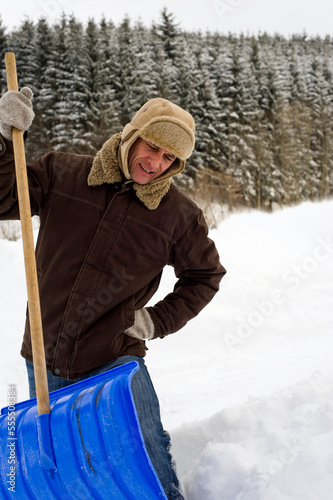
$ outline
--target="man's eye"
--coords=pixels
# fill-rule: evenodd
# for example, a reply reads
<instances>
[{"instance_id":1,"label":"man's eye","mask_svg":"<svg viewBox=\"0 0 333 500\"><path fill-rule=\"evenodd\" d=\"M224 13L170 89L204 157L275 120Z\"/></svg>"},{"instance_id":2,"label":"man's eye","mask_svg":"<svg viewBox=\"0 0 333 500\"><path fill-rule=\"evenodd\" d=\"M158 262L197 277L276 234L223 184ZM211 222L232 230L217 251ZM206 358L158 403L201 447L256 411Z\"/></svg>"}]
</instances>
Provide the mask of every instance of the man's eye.
<instances>
[{"instance_id":1,"label":"man's eye","mask_svg":"<svg viewBox=\"0 0 333 500\"><path fill-rule=\"evenodd\" d=\"M152 150L156 151L159 149L157 147L152 144L147 143L149 144L148 145Z\"/></svg>"},{"instance_id":2,"label":"man's eye","mask_svg":"<svg viewBox=\"0 0 333 500\"><path fill-rule=\"evenodd\" d=\"M171 162L175 160L175 158L174 157L166 156L166 159Z\"/></svg>"}]
</instances>

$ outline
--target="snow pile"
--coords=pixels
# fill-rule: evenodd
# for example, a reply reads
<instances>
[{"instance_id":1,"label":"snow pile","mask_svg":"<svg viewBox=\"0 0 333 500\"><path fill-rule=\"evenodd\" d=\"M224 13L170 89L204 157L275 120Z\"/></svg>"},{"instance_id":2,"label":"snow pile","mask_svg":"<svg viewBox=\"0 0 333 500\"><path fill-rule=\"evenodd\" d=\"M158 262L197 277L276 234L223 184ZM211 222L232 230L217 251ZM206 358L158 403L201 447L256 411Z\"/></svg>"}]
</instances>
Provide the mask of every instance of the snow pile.
<instances>
[{"instance_id":1,"label":"snow pile","mask_svg":"<svg viewBox=\"0 0 333 500\"><path fill-rule=\"evenodd\" d=\"M188 500L330 500L333 487L333 375L332 358L333 234L332 223L333 201L305 204L266 215L255 211L233 214L211 233L228 273L222 282L220 291L209 306L180 332L162 340L153 341L148 344L147 364L160 399L164 425L171 435L178 473ZM19 354L25 315L25 286L21 242L0 241L0 328L2 343L0 354L0 405L6 406L7 384L16 384L19 400L27 399L28 393L24 362ZM172 270L167 269L153 304L172 289L174 281Z\"/></svg>"},{"instance_id":2,"label":"snow pile","mask_svg":"<svg viewBox=\"0 0 333 500\"><path fill-rule=\"evenodd\" d=\"M296 500L322 500L331 498L333 474L333 377L327 379L317 371L312 376L288 389L274 393L269 398L249 398L244 404L225 409L206 420L191 424L183 424L173 433L174 453L178 457L179 471L186 487L187 498L194 500L236 500Z\"/></svg>"}]
</instances>

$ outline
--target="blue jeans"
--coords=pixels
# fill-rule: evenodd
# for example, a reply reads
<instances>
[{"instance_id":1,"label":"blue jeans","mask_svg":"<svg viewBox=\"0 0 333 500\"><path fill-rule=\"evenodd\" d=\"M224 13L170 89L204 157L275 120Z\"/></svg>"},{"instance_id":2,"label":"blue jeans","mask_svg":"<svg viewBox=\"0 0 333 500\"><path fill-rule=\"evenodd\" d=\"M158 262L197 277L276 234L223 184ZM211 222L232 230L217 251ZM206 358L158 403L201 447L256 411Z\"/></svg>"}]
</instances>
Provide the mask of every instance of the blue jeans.
<instances>
[{"instance_id":1,"label":"blue jeans","mask_svg":"<svg viewBox=\"0 0 333 500\"><path fill-rule=\"evenodd\" d=\"M118 366L134 360L139 363L139 370L133 375L131 388L141 428L148 454L167 496L168 500L185 500L179 490L179 483L175 471L171 455L169 451L170 447L170 437L163 429L160 414L159 402L143 358L134 356L123 356L100 367L87 375L72 380L68 380L63 378L54 376L50 371L47 371L47 375L49 390L51 392L88 378ZM34 378L33 365L30 361L26 361L28 375L30 398L36 397L35 383Z\"/></svg>"}]
</instances>

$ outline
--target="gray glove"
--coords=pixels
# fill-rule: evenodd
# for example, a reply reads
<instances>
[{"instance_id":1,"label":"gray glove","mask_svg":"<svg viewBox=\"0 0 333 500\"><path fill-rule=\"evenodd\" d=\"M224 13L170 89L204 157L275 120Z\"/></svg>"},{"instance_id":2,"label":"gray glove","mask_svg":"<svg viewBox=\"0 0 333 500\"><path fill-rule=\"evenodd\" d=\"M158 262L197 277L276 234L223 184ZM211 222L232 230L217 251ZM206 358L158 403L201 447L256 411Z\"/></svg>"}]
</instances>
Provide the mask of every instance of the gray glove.
<instances>
[{"instance_id":1,"label":"gray glove","mask_svg":"<svg viewBox=\"0 0 333 500\"><path fill-rule=\"evenodd\" d=\"M148 311L148 310L143 308L135 311L135 318L134 325L127 329L124 333L129 336L142 340L151 340L154 336L154 324Z\"/></svg>"},{"instance_id":2,"label":"gray glove","mask_svg":"<svg viewBox=\"0 0 333 500\"><path fill-rule=\"evenodd\" d=\"M20 130L25 131L29 128L35 115L33 111L31 101L33 94L30 88L24 87L19 91L9 91L4 94L0 100L0 134L6 139L10 141L12 140L12 126Z\"/></svg>"}]
</instances>

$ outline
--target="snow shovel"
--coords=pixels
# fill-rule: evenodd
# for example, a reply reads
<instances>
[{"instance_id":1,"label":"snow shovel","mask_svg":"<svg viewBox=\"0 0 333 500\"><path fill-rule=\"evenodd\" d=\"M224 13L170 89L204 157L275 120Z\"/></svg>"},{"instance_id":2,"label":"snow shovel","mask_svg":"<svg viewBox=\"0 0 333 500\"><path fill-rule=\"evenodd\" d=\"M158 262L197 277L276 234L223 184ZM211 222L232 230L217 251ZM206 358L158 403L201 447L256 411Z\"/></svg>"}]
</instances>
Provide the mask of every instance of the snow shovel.
<instances>
[{"instance_id":1,"label":"snow shovel","mask_svg":"<svg viewBox=\"0 0 333 500\"><path fill-rule=\"evenodd\" d=\"M144 442L131 390L131 380L138 368L138 363L132 362L54 392L48 393L42 326L27 175L23 137L22 132L14 128L12 132L27 286L28 304L37 398L3 408L0 415L0 498L6 499L89 499L145 500L167 499L148 455ZM18 90L15 57L13 53L6 53L7 84L9 90Z\"/></svg>"}]
</instances>

